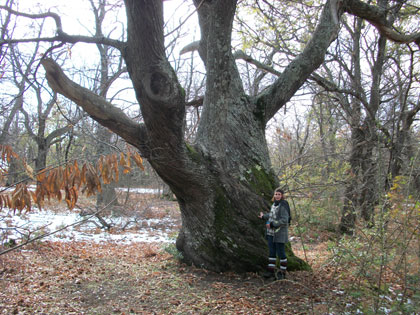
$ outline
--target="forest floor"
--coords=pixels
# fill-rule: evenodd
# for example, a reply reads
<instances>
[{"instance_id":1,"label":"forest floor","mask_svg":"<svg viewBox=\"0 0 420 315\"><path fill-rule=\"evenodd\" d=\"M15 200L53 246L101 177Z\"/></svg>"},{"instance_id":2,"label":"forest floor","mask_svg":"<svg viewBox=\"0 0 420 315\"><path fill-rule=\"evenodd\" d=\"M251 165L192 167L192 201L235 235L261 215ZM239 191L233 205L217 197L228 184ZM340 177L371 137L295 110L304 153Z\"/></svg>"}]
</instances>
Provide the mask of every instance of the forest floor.
<instances>
[{"instance_id":1,"label":"forest floor","mask_svg":"<svg viewBox=\"0 0 420 315\"><path fill-rule=\"evenodd\" d=\"M108 242L75 241L71 242L49 241L40 241L0 256L0 314L357 314L353 298L345 294L337 276L337 269L331 267L328 262L329 253L327 249L328 235L312 239L307 245L297 241L291 243L296 255L306 258L312 267L312 271L289 272L286 280L278 281L269 281L254 273L241 274L227 273L215 273L182 264L171 255L174 251L174 243L148 242L123 243L118 241ZM148 211L148 216L160 218L169 217L175 223L172 228L175 235L180 223L179 211L176 202L166 202L152 212ZM155 229L163 228L157 225Z\"/></svg>"}]
</instances>

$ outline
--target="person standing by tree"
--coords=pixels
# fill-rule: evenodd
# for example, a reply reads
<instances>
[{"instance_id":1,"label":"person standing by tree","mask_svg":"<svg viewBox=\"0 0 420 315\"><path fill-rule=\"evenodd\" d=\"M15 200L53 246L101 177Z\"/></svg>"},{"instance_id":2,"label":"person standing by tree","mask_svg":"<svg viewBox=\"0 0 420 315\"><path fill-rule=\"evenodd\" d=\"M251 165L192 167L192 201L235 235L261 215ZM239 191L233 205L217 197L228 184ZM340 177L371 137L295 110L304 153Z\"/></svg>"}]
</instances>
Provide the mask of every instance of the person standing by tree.
<instances>
[{"instance_id":1,"label":"person standing by tree","mask_svg":"<svg viewBox=\"0 0 420 315\"><path fill-rule=\"evenodd\" d=\"M267 270L264 274L264 277L269 278L274 277L277 279L285 279L287 267L287 258L285 250L285 243L288 242L288 228L291 219L290 212L290 208L288 203L284 198L284 191L278 187L274 193L273 199L274 203L272 204L270 212L266 213L260 212L259 217L266 221L266 237L268 242L269 252L269 256ZM280 269L276 274L275 272L276 260L278 256L280 260Z\"/></svg>"}]
</instances>

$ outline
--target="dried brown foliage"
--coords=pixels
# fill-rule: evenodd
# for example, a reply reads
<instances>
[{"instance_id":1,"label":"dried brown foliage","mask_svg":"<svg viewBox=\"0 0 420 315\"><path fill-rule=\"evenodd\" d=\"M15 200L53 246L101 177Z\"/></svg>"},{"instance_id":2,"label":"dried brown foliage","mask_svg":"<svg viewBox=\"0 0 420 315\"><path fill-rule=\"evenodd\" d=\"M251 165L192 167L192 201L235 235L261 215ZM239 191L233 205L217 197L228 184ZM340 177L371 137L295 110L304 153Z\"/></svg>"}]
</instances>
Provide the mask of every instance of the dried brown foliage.
<instances>
[{"instance_id":1,"label":"dried brown foliage","mask_svg":"<svg viewBox=\"0 0 420 315\"><path fill-rule=\"evenodd\" d=\"M19 155L14 152L10 146L6 146L0 145L0 149L2 161L0 172L0 176L7 176L7 171L6 167L12 158L20 160L24 165L27 175L36 182L36 191L31 191L28 187L28 183L20 183L16 185L14 191L11 193L4 192L0 194L0 210L7 208L20 212L24 210L31 211L32 204L36 204L41 209L44 205L44 201L54 199L60 201L64 199L69 209L74 209L80 192L90 196L102 191L101 190L101 178L103 183L107 184L119 181L119 170L121 169L124 174L131 172L132 168L131 159L136 166L144 170L143 161L138 152L133 152L127 149L127 153L113 154L103 156L94 164L85 161L80 168L78 160L76 160L64 166L46 168L35 175L32 169Z\"/></svg>"}]
</instances>

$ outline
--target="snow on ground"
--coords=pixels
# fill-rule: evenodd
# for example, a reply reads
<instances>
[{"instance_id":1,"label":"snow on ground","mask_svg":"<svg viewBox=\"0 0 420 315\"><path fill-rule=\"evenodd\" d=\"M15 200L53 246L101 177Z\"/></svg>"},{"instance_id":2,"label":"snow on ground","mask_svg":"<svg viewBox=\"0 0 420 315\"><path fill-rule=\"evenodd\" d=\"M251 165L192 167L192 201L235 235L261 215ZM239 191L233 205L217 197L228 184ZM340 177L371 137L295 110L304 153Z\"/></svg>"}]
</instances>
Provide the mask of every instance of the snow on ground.
<instances>
[{"instance_id":1,"label":"snow on ground","mask_svg":"<svg viewBox=\"0 0 420 315\"><path fill-rule=\"evenodd\" d=\"M170 235L173 230L174 223L169 218L157 219L144 219L133 217L101 217L108 223L115 228L109 232L104 229L99 228L100 224L99 220L93 216L80 216L78 212L65 209L59 212L46 209L40 210L34 207L30 213L19 215L12 212L8 212L3 209L0 213L0 242L4 243L12 239L17 240L24 238L31 239L40 235L48 233L53 233L53 234L42 239L53 241L84 241L105 242L121 242L125 243L138 242L174 242L174 239ZM130 193L154 193L158 194L160 190L144 189L130 189ZM123 232L120 228L125 226L131 230ZM55 233L54 232L67 226L69 227ZM79 224L71 225L78 222L82 222Z\"/></svg>"},{"instance_id":2,"label":"snow on ground","mask_svg":"<svg viewBox=\"0 0 420 315\"><path fill-rule=\"evenodd\" d=\"M120 191L125 192L129 191L130 193L147 194L161 194L163 190L159 189L147 188L116 188L116 190ZM13 191L14 189L14 187L4 187L0 186L0 192L7 191ZM36 190L36 186L34 185L29 185L28 188L29 190L34 191Z\"/></svg>"},{"instance_id":3,"label":"snow on ground","mask_svg":"<svg viewBox=\"0 0 420 315\"><path fill-rule=\"evenodd\" d=\"M161 194L162 192L163 191L159 189L143 188L129 188L131 189L125 188L117 188L118 191L122 191L126 192L128 191L131 193L148 194Z\"/></svg>"},{"instance_id":4,"label":"snow on ground","mask_svg":"<svg viewBox=\"0 0 420 315\"><path fill-rule=\"evenodd\" d=\"M151 228L158 220L160 224L171 226L171 222L165 219L161 220L153 219L143 220L141 225L143 226L141 230L133 232L125 232L116 234L108 232L103 229L99 229L94 222L98 222L97 218L93 217L86 222L69 227L45 238L46 240L57 241L87 241L102 242L106 241L125 242L129 243L134 242L173 242L169 236L169 230L159 230ZM32 238L41 234L53 232L68 225L84 220L87 217L81 217L78 213L72 212L65 212L57 214L47 210L37 211L35 208L33 212L20 216L11 214L7 216L0 216L0 230L2 234L7 233L7 238L16 240L26 235ZM109 222L113 221L113 225L125 224L112 218L104 217L105 221Z\"/></svg>"}]
</instances>

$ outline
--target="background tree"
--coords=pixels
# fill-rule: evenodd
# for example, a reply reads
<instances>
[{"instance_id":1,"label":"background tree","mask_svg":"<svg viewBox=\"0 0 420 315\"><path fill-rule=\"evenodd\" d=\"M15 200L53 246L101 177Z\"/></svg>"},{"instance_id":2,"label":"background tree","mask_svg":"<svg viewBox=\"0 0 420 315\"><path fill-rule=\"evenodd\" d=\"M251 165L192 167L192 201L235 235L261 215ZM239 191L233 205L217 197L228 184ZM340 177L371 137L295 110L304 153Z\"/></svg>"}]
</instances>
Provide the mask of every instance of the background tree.
<instances>
[{"instance_id":1,"label":"background tree","mask_svg":"<svg viewBox=\"0 0 420 315\"><path fill-rule=\"evenodd\" d=\"M393 147L394 128L389 125L391 120L399 126L403 116L408 114L404 108L408 107L399 95L408 95L412 93L416 93L409 75L405 74L403 68L407 65L408 69L412 69L412 63L399 64L394 62L399 58L393 54L392 44L388 42L385 36L373 36L371 28L364 25L364 21L357 17L352 21L342 23L348 31L350 42L343 37L338 42L335 50L331 49L331 62L325 64L319 73L323 73L325 81L314 75L315 80L327 91L332 92L329 97L335 99L340 106L343 116L349 127L351 135L349 158L350 175L346 188L340 230L345 233L352 233L358 213L369 225L373 225L374 209L384 194L384 178L391 179L400 174L392 175L386 168L383 161L387 160L390 166L402 159L401 155L385 153L380 147ZM390 10L389 27L393 24L400 6L396 5ZM417 107L410 105L410 114L415 115L418 111ZM402 139L400 133L398 142L403 146L407 139ZM388 7L388 1L379 2L379 6ZM395 83L395 78L400 78L405 77L404 82ZM390 110L397 102L402 109ZM404 126L410 130L413 120L409 125ZM401 86L406 86L403 92ZM406 88L411 86L410 92Z\"/></svg>"},{"instance_id":2,"label":"background tree","mask_svg":"<svg viewBox=\"0 0 420 315\"><path fill-rule=\"evenodd\" d=\"M24 79L18 80L17 76L17 72L12 66L12 61L9 52L13 47L12 45L7 47L2 46L0 50L1 78L3 83L5 83L8 87L1 92L1 114L2 119L1 123L0 145L9 145L12 141L12 134L14 134L15 141L18 134L20 134L19 130L17 127L18 119L17 117L19 110L23 105L23 93L26 87L26 83ZM16 27L11 20L11 15L8 11L1 19L1 39L4 40L10 37ZM22 165L19 165L18 161L12 160L9 166L8 177L7 175L6 185L10 185L19 181L20 179L18 175ZM15 85L18 89L16 93L10 93L10 89ZM13 5L14 1L8 1L5 5ZM14 128L14 132L11 129L13 121L15 123ZM28 72L31 67L27 67Z\"/></svg>"},{"instance_id":3,"label":"background tree","mask_svg":"<svg viewBox=\"0 0 420 315\"><path fill-rule=\"evenodd\" d=\"M100 62L96 72L96 76L93 82L93 92L104 98L112 102L112 98L108 97L112 85L126 70L121 57L114 61L112 57L114 53L112 46L98 44L97 42L96 46L98 50L100 58ZM105 1L99 1L97 5L91 0L89 0L94 15L95 27L94 37L109 37L109 34L105 35L103 32L103 24L107 14L112 13L113 8L107 8ZM112 144L112 133L106 128L100 125L96 126L96 132L95 136L97 141L96 149L97 148L96 156L107 155L111 153L115 148ZM107 205L111 203L114 205L118 204L118 201L115 189L117 183L113 182L102 185L104 186L102 192L97 195L97 205ZM115 96L115 98L118 94L118 91Z\"/></svg>"}]
</instances>

